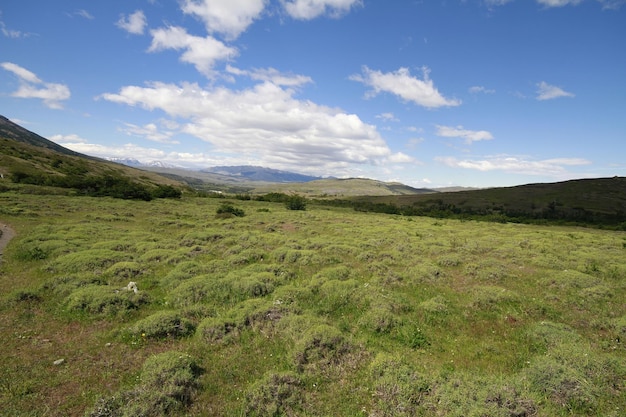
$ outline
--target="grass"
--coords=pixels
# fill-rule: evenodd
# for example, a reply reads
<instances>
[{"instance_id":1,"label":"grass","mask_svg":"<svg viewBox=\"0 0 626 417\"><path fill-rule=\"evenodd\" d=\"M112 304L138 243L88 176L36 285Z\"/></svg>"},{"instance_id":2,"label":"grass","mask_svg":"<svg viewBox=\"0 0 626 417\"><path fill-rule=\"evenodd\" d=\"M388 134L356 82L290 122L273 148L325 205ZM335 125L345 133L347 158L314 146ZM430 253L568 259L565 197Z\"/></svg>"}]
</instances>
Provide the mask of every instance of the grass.
<instances>
[{"instance_id":1,"label":"grass","mask_svg":"<svg viewBox=\"0 0 626 417\"><path fill-rule=\"evenodd\" d=\"M624 232L566 227L490 223L386 215L308 204L305 210L289 210L284 203L184 197L180 200L133 201L0 192L1 221L11 224L18 234L3 253L0 275L0 409L9 416L124 416L128 415L305 416L520 416L621 415L626 407L626 255ZM244 212L245 216L215 216L224 203ZM130 281L136 282L138 293L126 288Z\"/></svg>"}]
</instances>

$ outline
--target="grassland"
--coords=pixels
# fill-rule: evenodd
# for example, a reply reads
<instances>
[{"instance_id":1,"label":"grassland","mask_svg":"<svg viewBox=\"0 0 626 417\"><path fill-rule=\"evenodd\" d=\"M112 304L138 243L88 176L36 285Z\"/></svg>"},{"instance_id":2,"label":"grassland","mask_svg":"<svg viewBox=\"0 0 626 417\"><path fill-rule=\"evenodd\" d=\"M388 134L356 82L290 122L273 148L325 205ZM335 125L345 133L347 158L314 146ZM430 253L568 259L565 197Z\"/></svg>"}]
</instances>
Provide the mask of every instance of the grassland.
<instances>
[{"instance_id":1,"label":"grassland","mask_svg":"<svg viewBox=\"0 0 626 417\"><path fill-rule=\"evenodd\" d=\"M288 210L284 204L256 201L226 200L244 216L218 213L225 200L206 198L159 199L149 202L101 198L22 194L10 190L0 193L0 221L10 224L18 234L5 249L0 267L0 409L5 416L138 416L142 415L241 416L621 416L626 406L626 233L581 228L494 223L386 215L308 204L306 210ZM134 281L138 291L127 288Z\"/></svg>"}]
</instances>

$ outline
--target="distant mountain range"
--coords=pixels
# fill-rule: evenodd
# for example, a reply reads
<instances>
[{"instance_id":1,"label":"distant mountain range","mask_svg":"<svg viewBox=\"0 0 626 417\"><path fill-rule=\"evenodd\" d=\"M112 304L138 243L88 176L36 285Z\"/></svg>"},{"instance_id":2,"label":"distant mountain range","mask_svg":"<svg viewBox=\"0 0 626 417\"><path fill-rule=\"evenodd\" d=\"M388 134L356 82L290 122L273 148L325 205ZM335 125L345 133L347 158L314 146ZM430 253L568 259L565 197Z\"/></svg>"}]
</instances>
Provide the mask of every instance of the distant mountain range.
<instances>
[{"instance_id":1,"label":"distant mountain range","mask_svg":"<svg viewBox=\"0 0 626 417\"><path fill-rule=\"evenodd\" d=\"M283 183L297 183L308 182L323 179L320 177L312 176L291 172L256 166L217 166L200 170L203 172L240 177L250 181L257 181Z\"/></svg>"}]
</instances>

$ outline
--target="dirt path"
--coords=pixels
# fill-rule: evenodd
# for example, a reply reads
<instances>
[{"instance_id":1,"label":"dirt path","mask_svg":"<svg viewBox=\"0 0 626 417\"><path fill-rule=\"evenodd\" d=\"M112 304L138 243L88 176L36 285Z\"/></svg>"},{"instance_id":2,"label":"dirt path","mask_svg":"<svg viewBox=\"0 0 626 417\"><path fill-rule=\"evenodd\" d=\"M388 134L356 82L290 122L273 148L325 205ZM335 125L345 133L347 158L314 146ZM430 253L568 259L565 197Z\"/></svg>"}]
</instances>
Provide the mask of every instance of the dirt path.
<instances>
[{"instance_id":1,"label":"dirt path","mask_svg":"<svg viewBox=\"0 0 626 417\"><path fill-rule=\"evenodd\" d=\"M0 222L0 262L2 259L3 250L9 242L15 235L16 234L14 230L7 225Z\"/></svg>"}]
</instances>

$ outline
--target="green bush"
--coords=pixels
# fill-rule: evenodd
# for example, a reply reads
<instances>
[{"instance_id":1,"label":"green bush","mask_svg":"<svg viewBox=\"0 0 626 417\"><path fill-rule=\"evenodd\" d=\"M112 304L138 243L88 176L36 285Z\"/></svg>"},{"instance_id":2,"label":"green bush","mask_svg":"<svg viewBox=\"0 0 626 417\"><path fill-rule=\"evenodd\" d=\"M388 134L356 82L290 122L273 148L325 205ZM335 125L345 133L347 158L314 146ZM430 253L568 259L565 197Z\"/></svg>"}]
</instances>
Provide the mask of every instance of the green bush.
<instances>
[{"instance_id":1,"label":"green bush","mask_svg":"<svg viewBox=\"0 0 626 417\"><path fill-rule=\"evenodd\" d=\"M182 415L187 408L191 404L193 395L198 387L198 377L201 370L193 358L186 354L174 351L170 351L149 357L144 363L140 377L140 385L132 390L123 391L111 397L99 399L93 410L89 413L89 417L162 417Z\"/></svg>"},{"instance_id":2,"label":"green bush","mask_svg":"<svg viewBox=\"0 0 626 417\"><path fill-rule=\"evenodd\" d=\"M292 210L306 210L307 203L307 199L304 197L297 195L292 195L287 198L287 200L285 203L287 209Z\"/></svg>"},{"instance_id":3,"label":"green bush","mask_svg":"<svg viewBox=\"0 0 626 417\"><path fill-rule=\"evenodd\" d=\"M79 312L85 312L94 315L115 315L139 308L143 304L148 302L148 296L143 292L135 293L131 291L115 289L109 286L101 285L91 285L74 290L65 300L65 306L68 311Z\"/></svg>"},{"instance_id":4,"label":"green bush","mask_svg":"<svg viewBox=\"0 0 626 417\"><path fill-rule=\"evenodd\" d=\"M170 311L160 311L141 320L129 329L130 334L147 338L161 339L166 338L177 338L187 336L194 332L194 326L190 321L182 317L178 312Z\"/></svg>"},{"instance_id":5,"label":"green bush","mask_svg":"<svg viewBox=\"0 0 626 417\"><path fill-rule=\"evenodd\" d=\"M239 328L236 322L232 319L221 317L208 317L201 321L197 328L196 335L203 341L210 344L223 343L227 343L235 339L239 334Z\"/></svg>"},{"instance_id":6,"label":"green bush","mask_svg":"<svg viewBox=\"0 0 626 417\"><path fill-rule=\"evenodd\" d=\"M369 414L373 417L396 417L421 415L423 399L429 394L432 382L418 373L398 357L382 354L378 354L370 366L370 372L374 387L373 397L374 401L374 410Z\"/></svg>"},{"instance_id":7,"label":"green bush","mask_svg":"<svg viewBox=\"0 0 626 417\"><path fill-rule=\"evenodd\" d=\"M245 213L242 209L234 207L232 204L227 203L223 203L217 210L216 212L218 216L223 217L233 216L240 217L244 217Z\"/></svg>"},{"instance_id":8,"label":"green bush","mask_svg":"<svg viewBox=\"0 0 626 417\"><path fill-rule=\"evenodd\" d=\"M295 363L300 371L307 370L314 371L336 366L342 361L343 357L354 349L341 332L337 328L327 325L322 324L313 327L304 333L301 339L297 344L295 351Z\"/></svg>"},{"instance_id":9,"label":"green bush","mask_svg":"<svg viewBox=\"0 0 626 417\"><path fill-rule=\"evenodd\" d=\"M301 415L305 400L303 393L304 385L300 379L296 374L289 372L273 373L267 375L263 378L252 385L246 394L246 416L255 417L265 417L292 416Z\"/></svg>"}]
</instances>

